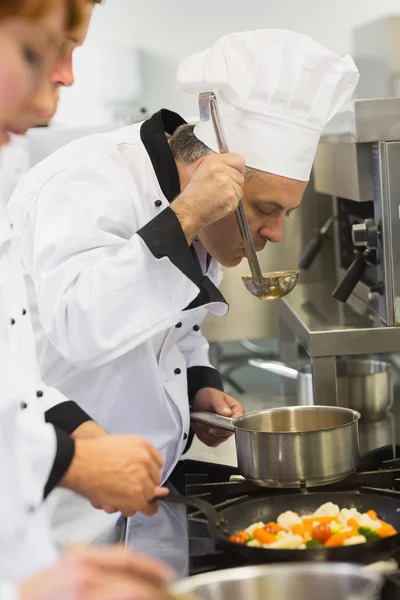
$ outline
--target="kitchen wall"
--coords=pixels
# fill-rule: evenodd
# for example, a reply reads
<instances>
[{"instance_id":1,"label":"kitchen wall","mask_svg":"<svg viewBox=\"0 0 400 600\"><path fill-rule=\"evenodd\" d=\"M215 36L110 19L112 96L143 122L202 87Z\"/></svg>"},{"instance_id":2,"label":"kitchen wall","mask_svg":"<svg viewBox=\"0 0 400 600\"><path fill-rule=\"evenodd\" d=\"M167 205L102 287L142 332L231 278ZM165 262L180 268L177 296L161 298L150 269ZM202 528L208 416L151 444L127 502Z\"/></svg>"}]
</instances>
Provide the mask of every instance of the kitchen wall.
<instances>
[{"instance_id":1,"label":"kitchen wall","mask_svg":"<svg viewBox=\"0 0 400 600\"><path fill-rule=\"evenodd\" d=\"M352 30L359 25L390 14L400 14L400 4L398 0L336 0L332 3L325 0L219 0L202 0L198 3L191 0L106 0L106 4L96 10L88 42L95 44L108 43L120 43L136 45L142 53L142 64L146 89L144 100L150 110L156 110L162 105L170 107L188 115L196 113L196 103L192 98L176 90L174 78L177 65L186 54L203 49L228 31L268 27L293 29L309 35L339 53L351 52L352 46Z\"/></svg>"}]
</instances>

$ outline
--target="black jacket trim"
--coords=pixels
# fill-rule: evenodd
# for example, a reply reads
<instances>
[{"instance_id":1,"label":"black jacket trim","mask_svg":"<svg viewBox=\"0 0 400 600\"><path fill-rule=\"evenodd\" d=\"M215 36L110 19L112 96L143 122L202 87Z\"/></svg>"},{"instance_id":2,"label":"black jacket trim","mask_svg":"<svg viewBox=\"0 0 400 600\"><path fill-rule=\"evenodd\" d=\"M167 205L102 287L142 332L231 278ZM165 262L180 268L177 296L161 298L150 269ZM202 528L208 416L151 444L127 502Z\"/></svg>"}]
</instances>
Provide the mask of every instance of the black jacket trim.
<instances>
[{"instance_id":1,"label":"black jacket trim","mask_svg":"<svg viewBox=\"0 0 400 600\"><path fill-rule=\"evenodd\" d=\"M213 368L205 366L194 366L187 369L188 396L190 407L192 404L195 396L198 391L203 388L208 387L224 391L221 377L219 372Z\"/></svg>"},{"instance_id":2,"label":"black jacket trim","mask_svg":"<svg viewBox=\"0 0 400 600\"><path fill-rule=\"evenodd\" d=\"M82 424L93 419L73 401L65 401L53 407L45 412L45 420L68 434L72 433Z\"/></svg>"},{"instance_id":3,"label":"black jacket trim","mask_svg":"<svg viewBox=\"0 0 400 600\"><path fill-rule=\"evenodd\" d=\"M144 226L137 233L143 240L149 249L156 258L168 257L173 264L199 288L199 294L190 304L185 310L192 309L213 302L221 302L226 304L226 300L218 289L208 277L203 275L197 255L193 247L189 247L178 218L172 209L168 207Z\"/></svg>"},{"instance_id":4,"label":"black jacket trim","mask_svg":"<svg viewBox=\"0 0 400 600\"><path fill-rule=\"evenodd\" d=\"M175 161L169 146L165 133L172 135L178 127L186 123L186 121L176 113L166 109L162 109L142 124L140 132L141 139L148 153L161 188L166 198L171 202L180 194L180 184L179 177Z\"/></svg>"},{"instance_id":5,"label":"black jacket trim","mask_svg":"<svg viewBox=\"0 0 400 600\"><path fill-rule=\"evenodd\" d=\"M186 309L193 309L212 302L228 304L218 289L207 276L203 275L196 251L193 246L189 247L180 223L174 212L168 207L137 232L142 238L152 253L157 258L168 257L175 266L199 288L199 294ZM151 161L160 186L163 193L170 203L180 194L180 185L179 176L175 161L165 134L173 135L177 128L187 122L177 114L166 109L162 109L141 125L140 136ZM207 256L207 270L211 261L211 256Z\"/></svg>"},{"instance_id":6,"label":"black jacket trim","mask_svg":"<svg viewBox=\"0 0 400 600\"><path fill-rule=\"evenodd\" d=\"M57 446L56 457L49 477L44 490L44 498L46 498L49 494L57 485L68 469L73 459L75 451L75 443L73 439L63 431L55 427Z\"/></svg>"}]
</instances>

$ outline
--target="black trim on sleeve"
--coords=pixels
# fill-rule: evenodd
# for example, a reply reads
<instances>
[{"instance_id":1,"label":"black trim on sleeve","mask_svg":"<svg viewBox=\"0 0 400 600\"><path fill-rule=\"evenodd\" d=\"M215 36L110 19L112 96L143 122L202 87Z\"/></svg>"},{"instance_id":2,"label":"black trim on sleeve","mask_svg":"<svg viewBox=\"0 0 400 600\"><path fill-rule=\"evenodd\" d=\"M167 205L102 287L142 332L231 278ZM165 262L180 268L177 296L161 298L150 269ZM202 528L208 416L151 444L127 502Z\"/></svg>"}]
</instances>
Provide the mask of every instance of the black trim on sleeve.
<instances>
[{"instance_id":1,"label":"black trim on sleeve","mask_svg":"<svg viewBox=\"0 0 400 600\"><path fill-rule=\"evenodd\" d=\"M215 368L204 366L196 366L187 368L188 395L189 399L189 405L191 406L195 396L198 391L203 388L208 387L224 391L221 377L219 372Z\"/></svg>"},{"instance_id":2,"label":"black trim on sleeve","mask_svg":"<svg viewBox=\"0 0 400 600\"><path fill-rule=\"evenodd\" d=\"M75 443L73 439L63 431L55 427L57 450L55 460L44 490L44 500L56 486L68 469L73 459L75 451Z\"/></svg>"},{"instance_id":3,"label":"black trim on sleeve","mask_svg":"<svg viewBox=\"0 0 400 600\"><path fill-rule=\"evenodd\" d=\"M82 424L93 419L73 401L65 401L51 408L45 412L45 420L68 434L72 433Z\"/></svg>"},{"instance_id":4,"label":"black trim on sleeve","mask_svg":"<svg viewBox=\"0 0 400 600\"><path fill-rule=\"evenodd\" d=\"M164 257L168 257L173 264L188 278L199 288L199 294L185 310L191 309L212 302L221 302L227 304L225 299L219 290L207 276L203 275L195 249L188 246L187 241L178 218L174 212L168 207L144 226L137 233L143 240L153 255L158 259Z\"/></svg>"}]
</instances>

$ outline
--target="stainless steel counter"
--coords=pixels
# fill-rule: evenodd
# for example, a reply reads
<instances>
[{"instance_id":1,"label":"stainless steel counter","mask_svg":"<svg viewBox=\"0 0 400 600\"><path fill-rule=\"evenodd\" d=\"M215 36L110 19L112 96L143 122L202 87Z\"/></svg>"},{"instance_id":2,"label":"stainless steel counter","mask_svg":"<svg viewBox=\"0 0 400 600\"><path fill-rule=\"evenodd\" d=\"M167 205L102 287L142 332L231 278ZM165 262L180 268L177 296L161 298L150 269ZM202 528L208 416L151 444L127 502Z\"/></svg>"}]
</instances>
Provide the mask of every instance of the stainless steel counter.
<instances>
[{"instance_id":1,"label":"stainless steel counter","mask_svg":"<svg viewBox=\"0 0 400 600\"><path fill-rule=\"evenodd\" d=\"M331 285L317 284L299 284L289 296L276 303L279 325L279 334L282 360L288 364L294 365L297 361L298 341L304 347L310 356L313 365L314 391L315 402L323 404L337 404L336 361L337 356L377 354L397 352L400 350L400 327L383 327L378 318L355 299L349 303L343 304L333 299ZM289 381L286 386L287 393L294 393L293 382Z\"/></svg>"}]
</instances>

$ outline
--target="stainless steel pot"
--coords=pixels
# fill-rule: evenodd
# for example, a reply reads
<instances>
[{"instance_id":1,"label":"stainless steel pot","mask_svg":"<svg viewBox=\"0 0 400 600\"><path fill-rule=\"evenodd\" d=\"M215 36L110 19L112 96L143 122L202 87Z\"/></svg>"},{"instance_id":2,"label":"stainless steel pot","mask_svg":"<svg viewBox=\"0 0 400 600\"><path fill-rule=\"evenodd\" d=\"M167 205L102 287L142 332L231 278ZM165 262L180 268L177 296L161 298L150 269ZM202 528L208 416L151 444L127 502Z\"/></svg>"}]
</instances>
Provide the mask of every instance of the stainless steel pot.
<instances>
[{"instance_id":1,"label":"stainless steel pot","mask_svg":"<svg viewBox=\"0 0 400 600\"><path fill-rule=\"evenodd\" d=\"M391 365L387 362L369 359L359 358L355 359L338 359L337 364L337 381L339 405L356 410L361 413L361 418L366 421L381 419L393 404L393 385L391 373ZM297 400L300 405L313 405L313 388L311 364L296 370L281 363L269 362L259 359L250 359L249 364L275 374L296 380Z\"/></svg>"},{"instance_id":2,"label":"stainless steel pot","mask_svg":"<svg viewBox=\"0 0 400 600\"><path fill-rule=\"evenodd\" d=\"M174 584L173 593L180 597L185 598L185 594L204 600L311 600L377 600L383 582L379 574L372 571L368 571L354 565L335 563L304 563L300 564L292 563L290 565L282 564L275 565L253 566L217 571L197 575Z\"/></svg>"},{"instance_id":3,"label":"stainless steel pot","mask_svg":"<svg viewBox=\"0 0 400 600\"><path fill-rule=\"evenodd\" d=\"M357 468L359 455L358 421L361 415L357 412L346 408L317 406L310 407L292 406L248 413L238 418L232 419L209 413L191 413L192 420L234 432L239 472L248 480L259 485L269 487L296 487L305 485L309 487L331 483L345 478Z\"/></svg>"}]
</instances>

